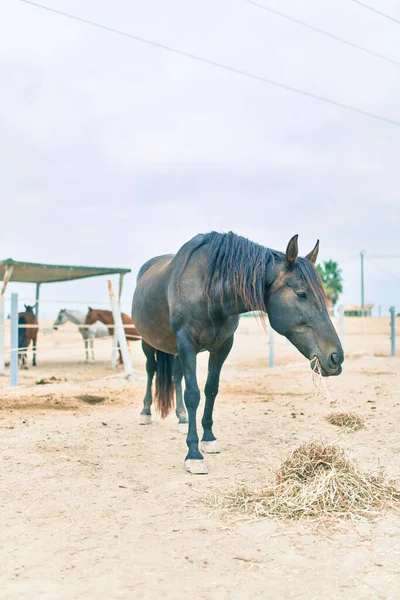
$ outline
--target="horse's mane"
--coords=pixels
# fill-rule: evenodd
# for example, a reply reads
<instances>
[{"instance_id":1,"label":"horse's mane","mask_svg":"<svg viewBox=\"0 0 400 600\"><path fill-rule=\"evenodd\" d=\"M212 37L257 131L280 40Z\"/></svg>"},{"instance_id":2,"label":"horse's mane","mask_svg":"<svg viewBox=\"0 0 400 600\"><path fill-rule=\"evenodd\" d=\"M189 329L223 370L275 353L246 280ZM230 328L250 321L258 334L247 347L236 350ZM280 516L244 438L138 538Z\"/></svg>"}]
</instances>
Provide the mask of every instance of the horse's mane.
<instances>
[{"instance_id":1,"label":"horse's mane","mask_svg":"<svg viewBox=\"0 0 400 600\"><path fill-rule=\"evenodd\" d=\"M267 267L269 263L284 260L285 254L260 245L232 232L226 233L213 232L197 236L187 244L187 249L184 263L178 278L178 283L183 272L187 265L192 254L203 245L209 245L208 259L204 283L203 292L209 303L212 301L218 280L224 283L220 290L222 303L224 287L232 293L236 299L240 298L248 311L259 311L266 312L265 301L265 292L267 281ZM310 288L318 303L324 305L326 301L324 292L319 274L309 260L299 257L295 262L293 268L304 283Z\"/></svg>"}]
</instances>

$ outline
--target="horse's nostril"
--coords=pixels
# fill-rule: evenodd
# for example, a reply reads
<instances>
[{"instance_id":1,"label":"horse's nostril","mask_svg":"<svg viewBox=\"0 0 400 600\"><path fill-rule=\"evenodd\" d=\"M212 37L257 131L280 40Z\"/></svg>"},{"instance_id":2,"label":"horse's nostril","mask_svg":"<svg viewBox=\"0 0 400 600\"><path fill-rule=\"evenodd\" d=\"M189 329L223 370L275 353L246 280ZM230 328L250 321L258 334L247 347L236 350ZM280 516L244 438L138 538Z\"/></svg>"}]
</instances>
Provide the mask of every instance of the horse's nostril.
<instances>
[{"instance_id":1,"label":"horse's nostril","mask_svg":"<svg viewBox=\"0 0 400 600\"><path fill-rule=\"evenodd\" d=\"M333 365L338 365L339 363L339 358L337 353L332 353L330 358Z\"/></svg>"}]
</instances>

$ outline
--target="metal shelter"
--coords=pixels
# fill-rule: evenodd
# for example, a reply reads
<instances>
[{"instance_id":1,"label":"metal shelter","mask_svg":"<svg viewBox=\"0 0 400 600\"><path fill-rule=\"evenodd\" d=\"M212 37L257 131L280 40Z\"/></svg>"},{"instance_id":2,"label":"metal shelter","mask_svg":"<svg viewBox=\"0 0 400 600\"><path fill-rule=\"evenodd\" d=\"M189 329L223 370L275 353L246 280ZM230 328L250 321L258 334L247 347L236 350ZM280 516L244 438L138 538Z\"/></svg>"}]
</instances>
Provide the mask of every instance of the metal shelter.
<instances>
[{"instance_id":1,"label":"metal shelter","mask_svg":"<svg viewBox=\"0 0 400 600\"><path fill-rule=\"evenodd\" d=\"M119 289L118 298L120 298L123 284L123 279L126 274L131 272L132 269L120 268L95 267L60 265L56 265L15 261L9 258L0 262L0 276L3 280L3 289L0 295L4 294L5 288L9 281L14 282L32 283L36 284L36 303L35 308L36 316L38 316L38 307L40 291L40 286L45 283L52 283L69 281L92 277L119 274Z\"/></svg>"},{"instance_id":2,"label":"metal shelter","mask_svg":"<svg viewBox=\"0 0 400 600\"><path fill-rule=\"evenodd\" d=\"M36 283L35 312L38 318L40 288L41 284L63 282L92 277L119 274L118 305L121 297L124 276L132 269L120 268L94 267L61 265L56 265L15 261L9 258L0 262L0 277L3 281L0 291L0 375L5 375L4 344L4 295L8 282ZM14 310L12 301L12 337L13 335L13 316L15 321L14 326L14 341L12 348L18 348L18 296L13 294L15 303ZM18 358L17 351L11 353L11 385L17 385ZM113 350L112 364L115 369L117 358L115 343ZM119 305L117 309L112 310L119 313L113 316L117 321L121 319ZM126 343L125 336L121 343ZM114 336L117 341L116 332ZM120 326L122 327L122 320Z\"/></svg>"}]
</instances>

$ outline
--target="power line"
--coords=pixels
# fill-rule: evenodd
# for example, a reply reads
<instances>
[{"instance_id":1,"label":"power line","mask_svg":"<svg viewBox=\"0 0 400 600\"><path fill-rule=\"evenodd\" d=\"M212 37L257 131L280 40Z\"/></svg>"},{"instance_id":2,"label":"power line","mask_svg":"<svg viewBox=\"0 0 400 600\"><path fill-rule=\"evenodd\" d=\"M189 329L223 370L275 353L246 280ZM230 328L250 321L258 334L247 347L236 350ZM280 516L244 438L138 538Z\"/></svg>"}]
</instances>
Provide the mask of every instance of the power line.
<instances>
[{"instance_id":1,"label":"power line","mask_svg":"<svg viewBox=\"0 0 400 600\"><path fill-rule=\"evenodd\" d=\"M89 20L33 2L30 0L20 0L23 2L45 10L103 30L123 36L148 45L174 53L223 70L292 92L341 108L378 120L386 122L396 126L400 126L400 122L366 111L362 109L327 98L268 78L210 59L205 58L155 41L132 34Z\"/></svg>"},{"instance_id":2,"label":"power line","mask_svg":"<svg viewBox=\"0 0 400 600\"><path fill-rule=\"evenodd\" d=\"M397 19L372 7L358 0L350 0L357 4L375 13L399 24L400 24L400 20Z\"/></svg>"},{"instance_id":3,"label":"power line","mask_svg":"<svg viewBox=\"0 0 400 600\"><path fill-rule=\"evenodd\" d=\"M368 255L368 258L379 259L400 259L400 255Z\"/></svg>"},{"instance_id":4,"label":"power line","mask_svg":"<svg viewBox=\"0 0 400 600\"><path fill-rule=\"evenodd\" d=\"M357 44L340 37L336 35L314 26L306 22L290 16L286 14L262 4L259 3L254 0L243 0L247 3L278 16L318 33L326 36L332 39L369 54L380 59L396 65L400 67L400 62L381 54L375 52Z\"/></svg>"},{"instance_id":5,"label":"power line","mask_svg":"<svg viewBox=\"0 0 400 600\"><path fill-rule=\"evenodd\" d=\"M371 260L368 256L368 262L374 266L379 270L393 278L393 279L400 280L400 276L396 275L379 265L373 260Z\"/></svg>"}]
</instances>

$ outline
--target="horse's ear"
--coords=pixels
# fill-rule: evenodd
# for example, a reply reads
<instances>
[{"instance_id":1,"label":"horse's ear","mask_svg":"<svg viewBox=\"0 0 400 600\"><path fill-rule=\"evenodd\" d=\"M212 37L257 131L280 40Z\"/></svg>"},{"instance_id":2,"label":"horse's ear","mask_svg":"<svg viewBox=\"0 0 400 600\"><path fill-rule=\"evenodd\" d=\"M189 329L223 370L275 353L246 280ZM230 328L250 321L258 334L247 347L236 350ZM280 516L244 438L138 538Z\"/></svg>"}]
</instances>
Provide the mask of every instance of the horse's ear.
<instances>
[{"instance_id":1,"label":"horse's ear","mask_svg":"<svg viewBox=\"0 0 400 600\"><path fill-rule=\"evenodd\" d=\"M313 250L308 254L307 254L305 258L308 259L314 266L316 263L319 251L319 240L317 240L316 244Z\"/></svg>"},{"instance_id":2,"label":"horse's ear","mask_svg":"<svg viewBox=\"0 0 400 600\"><path fill-rule=\"evenodd\" d=\"M93 308L92 310L92 307L88 307L88 312L92 312Z\"/></svg>"},{"instance_id":3,"label":"horse's ear","mask_svg":"<svg viewBox=\"0 0 400 600\"><path fill-rule=\"evenodd\" d=\"M26 312L28 308L26 304L24 304L25 310Z\"/></svg>"},{"instance_id":4,"label":"horse's ear","mask_svg":"<svg viewBox=\"0 0 400 600\"><path fill-rule=\"evenodd\" d=\"M285 255L285 259L287 264L292 266L295 262L298 256L298 234L295 234L290 240L287 247Z\"/></svg>"}]
</instances>

